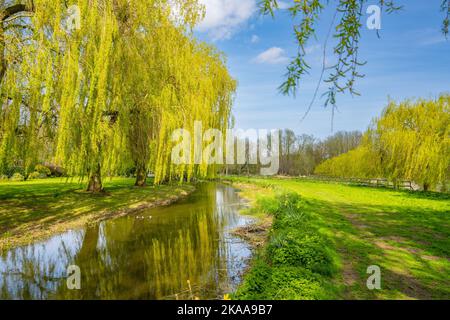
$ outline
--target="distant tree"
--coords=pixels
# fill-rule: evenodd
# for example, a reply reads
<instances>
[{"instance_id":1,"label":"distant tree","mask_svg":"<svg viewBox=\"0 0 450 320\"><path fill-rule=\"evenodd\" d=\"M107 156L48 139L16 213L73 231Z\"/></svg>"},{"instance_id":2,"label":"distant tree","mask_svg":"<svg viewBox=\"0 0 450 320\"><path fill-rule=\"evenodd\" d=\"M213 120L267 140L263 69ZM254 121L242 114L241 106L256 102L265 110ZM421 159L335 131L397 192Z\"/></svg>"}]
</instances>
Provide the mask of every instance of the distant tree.
<instances>
[{"instance_id":1,"label":"distant tree","mask_svg":"<svg viewBox=\"0 0 450 320\"><path fill-rule=\"evenodd\" d=\"M356 148L360 145L362 138L362 133L358 131L350 132L339 132L329 137L322 141L310 135L297 135L291 130L287 129L283 131L281 138L280 174L287 175L309 175L313 174L315 169L319 164L328 159L350 151Z\"/></svg>"},{"instance_id":2,"label":"distant tree","mask_svg":"<svg viewBox=\"0 0 450 320\"><path fill-rule=\"evenodd\" d=\"M280 174L289 175L293 173L293 161L294 151L296 140L295 133L291 130L285 129L281 136L281 149Z\"/></svg>"},{"instance_id":3,"label":"distant tree","mask_svg":"<svg viewBox=\"0 0 450 320\"><path fill-rule=\"evenodd\" d=\"M348 132L342 131L338 132L324 140L322 143L324 147L326 153L324 158L332 158L344 153L346 153L358 147L361 143L362 137L362 133L359 131Z\"/></svg>"},{"instance_id":4,"label":"distant tree","mask_svg":"<svg viewBox=\"0 0 450 320\"><path fill-rule=\"evenodd\" d=\"M439 185L445 187L450 177L450 95L443 95L435 100L427 100L407 101L400 103L390 102L379 119L375 119L373 125L364 136L361 146L354 150L326 161L318 166L315 173L330 176L348 178L375 178L382 177L391 180L396 186L399 180L409 180L421 184L426 191Z\"/></svg>"},{"instance_id":5,"label":"distant tree","mask_svg":"<svg viewBox=\"0 0 450 320\"><path fill-rule=\"evenodd\" d=\"M375 178L379 176L378 174L380 170L379 164L377 160L377 155L369 145L364 144L355 149L325 161L318 166L315 171L316 174L325 176L343 178Z\"/></svg>"},{"instance_id":6,"label":"distant tree","mask_svg":"<svg viewBox=\"0 0 450 320\"><path fill-rule=\"evenodd\" d=\"M434 187L440 183L444 184L449 177L450 161L450 95L444 95L435 100L406 101L399 104L391 102L386 109L374 128L376 136L379 141L378 151L383 160L382 164L385 174L394 181L401 179L411 180L422 185L424 190Z\"/></svg>"},{"instance_id":7,"label":"distant tree","mask_svg":"<svg viewBox=\"0 0 450 320\"><path fill-rule=\"evenodd\" d=\"M316 150L320 144L319 140L310 135L303 134L298 136L297 137L296 163L297 174L304 176L313 174L314 170L318 163L322 162L322 158L318 158Z\"/></svg>"}]
</instances>

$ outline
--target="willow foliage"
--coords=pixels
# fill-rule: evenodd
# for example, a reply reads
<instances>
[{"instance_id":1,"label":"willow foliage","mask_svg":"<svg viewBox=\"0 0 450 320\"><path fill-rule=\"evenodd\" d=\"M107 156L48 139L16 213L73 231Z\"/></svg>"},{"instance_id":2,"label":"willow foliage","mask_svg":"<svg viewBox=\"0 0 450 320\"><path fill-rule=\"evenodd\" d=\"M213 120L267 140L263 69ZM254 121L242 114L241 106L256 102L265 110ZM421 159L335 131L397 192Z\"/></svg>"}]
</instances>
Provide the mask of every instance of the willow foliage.
<instances>
[{"instance_id":1,"label":"willow foliage","mask_svg":"<svg viewBox=\"0 0 450 320\"><path fill-rule=\"evenodd\" d=\"M427 100L407 101L397 104L391 101L380 118L375 120L373 127L366 133L364 141L358 149L325 162L316 169L316 173L326 175L338 177L374 178L383 177L395 182L401 180L410 180L423 185L425 189L439 185L445 186L450 177L450 95L443 95L435 100Z\"/></svg>"},{"instance_id":2,"label":"willow foliage","mask_svg":"<svg viewBox=\"0 0 450 320\"><path fill-rule=\"evenodd\" d=\"M331 8L335 12L329 27L329 33L325 39L324 46L326 48L332 36L334 40L333 55L337 63L329 67L325 67L325 58L322 68L320 80L316 90L318 90L322 81L327 85L328 89L324 94L326 98L326 105L336 106L337 95L341 93L350 93L354 95L359 95L356 89L356 82L365 76L359 71L366 62L362 60L360 52L362 33L362 29L366 26L365 19L365 10L367 5L378 5L381 11L389 14L400 10L404 7L396 0L380 0L376 1L362 0L287 0L283 1L277 0L260 0L260 7L263 14L269 14L273 16L278 9L287 9L292 17L293 28L295 39L298 45L298 53L287 67L286 80L279 88L282 93L295 95L299 88L303 79L308 74L311 67L307 60L307 47L312 39L317 37L318 26L324 15L327 8ZM449 32L450 10L450 0L442 0L439 9L443 14L442 29L443 36L447 37Z\"/></svg>"},{"instance_id":3,"label":"willow foliage","mask_svg":"<svg viewBox=\"0 0 450 320\"><path fill-rule=\"evenodd\" d=\"M80 0L76 1L50 0L35 0L32 15L24 23L31 29L29 33L22 31L5 44L9 48L13 48L10 60L17 60L7 71L1 87L2 107L0 115L0 172L17 165L25 168L27 174L38 161L52 161L64 167L70 176L89 176L96 189L101 188L101 176L118 174L131 166L136 167L138 178L145 181L148 171L154 171L157 183L177 179L181 181L197 176L210 176L215 170L205 165L173 166L170 157L172 148L171 133L178 128L193 129L194 121L202 121L206 129L210 127L226 130L230 124L232 99L236 84L228 73L223 55L213 48L194 39L191 30L204 14L203 8L194 0ZM81 19L78 28L67 28L69 13L66 8L76 4Z\"/></svg>"}]
</instances>

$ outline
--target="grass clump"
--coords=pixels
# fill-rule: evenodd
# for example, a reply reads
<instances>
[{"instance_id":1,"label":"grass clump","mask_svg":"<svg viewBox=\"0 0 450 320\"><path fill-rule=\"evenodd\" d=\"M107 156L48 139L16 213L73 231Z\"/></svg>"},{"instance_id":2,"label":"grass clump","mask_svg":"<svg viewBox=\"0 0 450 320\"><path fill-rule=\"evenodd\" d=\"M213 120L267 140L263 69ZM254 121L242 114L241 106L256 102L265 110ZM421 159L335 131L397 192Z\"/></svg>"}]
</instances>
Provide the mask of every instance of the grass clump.
<instances>
[{"instance_id":1,"label":"grass clump","mask_svg":"<svg viewBox=\"0 0 450 320\"><path fill-rule=\"evenodd\" d=\"M251 269L245 278L243 283L236 293L235 298L248 300L269 299L304 300L329 299L333 298L327 287L336 270L332 257L333 244L320 230L315 224L315 216L307 202L296 193L283 193L271 198L267 197L258 200L257 205L259 209L266 213L273 215L274 221L269 241L266 247L255 260Z\"/></svg>"}]
</instances>

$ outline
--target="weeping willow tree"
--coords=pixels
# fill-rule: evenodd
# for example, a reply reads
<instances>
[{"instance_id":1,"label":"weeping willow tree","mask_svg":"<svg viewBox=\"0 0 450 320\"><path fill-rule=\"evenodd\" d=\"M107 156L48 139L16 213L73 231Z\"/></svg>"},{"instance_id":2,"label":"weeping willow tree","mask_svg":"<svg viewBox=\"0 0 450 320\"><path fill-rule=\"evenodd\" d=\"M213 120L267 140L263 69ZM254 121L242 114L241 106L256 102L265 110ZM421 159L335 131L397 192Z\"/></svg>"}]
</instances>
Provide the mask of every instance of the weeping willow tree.
<instances>
[{"instance_id":1,"label":"weeping willow tree","mask_svg":"<svg viewBox=\"0 0 450 320\"><path fill-rule=\"evenodd\" d=\"M65 23L68 13L65 1L34 0L27 5L9 4L6 10L13 8L14 31L6 32L5 26L9 21L3 20L3 59L4 71L1 88L2 94L2 117L0 157L3 171L7 167L15 164L23 168L26 175L37 161L44 157L38 153L46 150L45 156L55 156L73 174L88 174L92 177L98 175L100 166L101 139L108 134L107 126L101 118L109 100L108 85L114 35L117 29L112 4L106 1L79 1L77 4L85 18L79 31L68 30ZM43 148L43 137L49 138L49 149ZM93 178L98 187L99 178Z\"/></svg>"},{"instance_id":2,"label":"weeping willow tree","mask_svg":"<svg viewBox=\"0 0 450 320\"><path fill-rule=\"evenodd\" d=\"M157 183L175 180L184 181L196 176L208 177L216 171L207 164L174 166L170 157L174 144L170 141L172 132L178 128L193 129L195 121L202 121L205 130L210 127L225 131L230 124L232 97L236 85L226 69L224 57L213 48L193 39L192 28L203 16L203 7L194 0L184 1L162 0L85 0L71 1L38 0L14 10L17 14L27 13L23 25L18 26L15 34L3 28L2 34L12 36L2 40L3 46L14 50L4 50L6 64L2 89L0 169L10 166L16 160L28 172L38 160L49 159L64 167L69 176L89 177L88 191L102 191L102 177L116 174L131 164L135 166L137 178L136 185L145 186L148 171L154 171ZM74 28L69 28L73 12L70 8L75 8L80 23Z\"/></svg>"},{"instance_id":3,"label":"weeping willow tree","mask_svg":"<svg viewBox=\"0 0 450 320\"><path fill-rule=\"evenodd\" d=\"M127 98L121 103L126 109L121 118L124 138L128 146L128 153L123 153L117 162L120 166L129 163L129 158L136 169L136 186L145 186L148 171L155 172L155 183L177 180L182 181L195 175L208 176L208 167L199 170L193 165L173 166L171 156L173 146L172 139L172 132L180 127L192 131L195 121L201 121L206 128L211 127L224 130L228 128L231 111L232 95L235 89L235 82L228 73L223 56L211 47L195 41L192 37L191 30L201 16L201 10L197 11L198 15L194 15L192 10L182 21L174 22L167 8L163 7L153 12L153 18L144 17L138 24L140 28L136 37L128 37L127 49L118 60L133 61L139 72L122 64L117 76L117 90L121 92L119 96ZM215 172L214 168L210 168L209 172Z\"/></svg>"},{"instance_id":4,"label":"weeping willow tree","mask_svg":"<svg viewBox=\"0 0 450 320\"><path fill-rule=\"evenodd\" d=\"M379 141L379 149L385 174L392 180L406 179L414 181L422 185L425 191L441 182L444 187L450 175L450 96L446 95L434 100L406 101L400 104L390 103L377 123L376 131Z\"/></svg>"},{"instance_id":5,"label":"weeping willow tree","mask_svg":"<svg viewBox=\"0 0 450 320\"><path fill-rule=\"evenodd\" d=\"M172 140L173 129L182 128L194 134L196 122L200 122L204 131L210 128L218 129L223 133L230 125L232 97L236 84L230 77L223 61L223 57L212 48L204 44L198 44L186 41L178 46L178 52L172 66L168 65L167 76L171 79L170 83L164 86L158 99L158 105L161 112L161 126L156 144L157 148L156 158L154 159L155 177L156 183L175 180L190 180L194 177L211 177L216 171L215 165L208 164L204 159L198 159L194 149L195 139L191 141L191 154L186 156L192 160L185 164L176 164L171 161L172 150L178 142ZM205 149L210 142L202 140L199 144L201 149ZM180 72L174 73L173 67L179 68Z\"/></svg>"},{"instance_id":6,"label":"weeping willow tree","mask_svg":"<svg viewBox=\"0 0 450 320\"><path fill-rule=\"evenodd\" d=\"M0 8L0 82L0 173L10 173L18 168L25 175L32 170L38 159L46 160L53 147L52 142L55 136L56 126L56 111L53 107L50 92L53 85L53 73L60 71L51 56L57 56L53 51L40 49L38 44L46 42L45 37L38 37L31 23L31 18L34 13L34 4L31 0L24 4L11 1L2 1Z\"/></svg>"},{"instance_id":7,"label":"weeping willow tree","mask_svg":"<svg viewBox=\"0 0 450 320\"><path fill-rule=\"evenodd\" d=\"M347 178L353 177L360 178L373 178L382 177L387 178L396 185L399 180L410 180L422 185L424 190L441 185L444 189L450 177L450 95L443 95L435 100L428 100L406 101L398 104L391 101L380 118L375 120L371 128L366 134L362 145L355 150L324 162L316 169L316 173L331 176Z\"/></svg>"},{"instance_id":8,"label":"weeping willow tree","mask_svg":"<svg viewBox=\"0 0 450 320\"><path fill-rule=\"evenodd\" d=\"M380 165L378 156L367 142L368 137L366 135L361 146L349 152L328 160L318 166L315 171L316 174L341 178L375 178L380 176Z\"/></svg>"}]
</instances>

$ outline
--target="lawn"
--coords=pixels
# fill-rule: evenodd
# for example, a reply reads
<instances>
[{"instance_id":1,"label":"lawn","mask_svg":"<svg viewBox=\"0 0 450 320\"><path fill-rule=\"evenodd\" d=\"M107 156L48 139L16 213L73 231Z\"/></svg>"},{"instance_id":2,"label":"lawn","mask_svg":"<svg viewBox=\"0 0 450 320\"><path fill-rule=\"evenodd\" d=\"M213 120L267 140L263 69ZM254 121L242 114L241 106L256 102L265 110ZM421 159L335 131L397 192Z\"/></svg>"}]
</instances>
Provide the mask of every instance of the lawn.
<instances>
[{"instance_id":1,"label":"lawn","mask_svg":"<svg viewBox=\"0 0 450 320\"><path fill-rule=\"evenodd\" d=\"M307 213L311 212L314 219L314 230L332 243L326 248L333 250L330 254L338 271L327 278L323 288L327 293L321 297L345 299L450 299L450 196L442 194L400 191L291 179L230 178L238 183L248 183L265 187L269 186L273 193L288 192L295 192L306 202L301 209ZM366 283L368 277L367 268L373 265L379 266L381 271L382 290L368 290ZM273 230L268 246L274 241L273 236L282 231ZM298 224L298 229L304 228Z\"/></svg>"},{"instance_id":2,"label":"lawn","mask_svg":"<svg viewBox=\"0 0 450 320\"><path fill-rule=\"evenodd\" d=\"M81 184L78 180L71 181L66 179L56 179L35 180L23 182L0 182L0 250L16 245L24 244L44 237L89 223L94 223L100 220L125 214L134 210L155 205L162 205L167 204L182 196L186 195L193 190L193 186L189 185L182 186L176 185L154 186L143 188L135 188L133 179L121 178L108 179L104 181L106 193L102 194L93 194L85 192L85 184Z\"/></svg>"}]
</instances>

